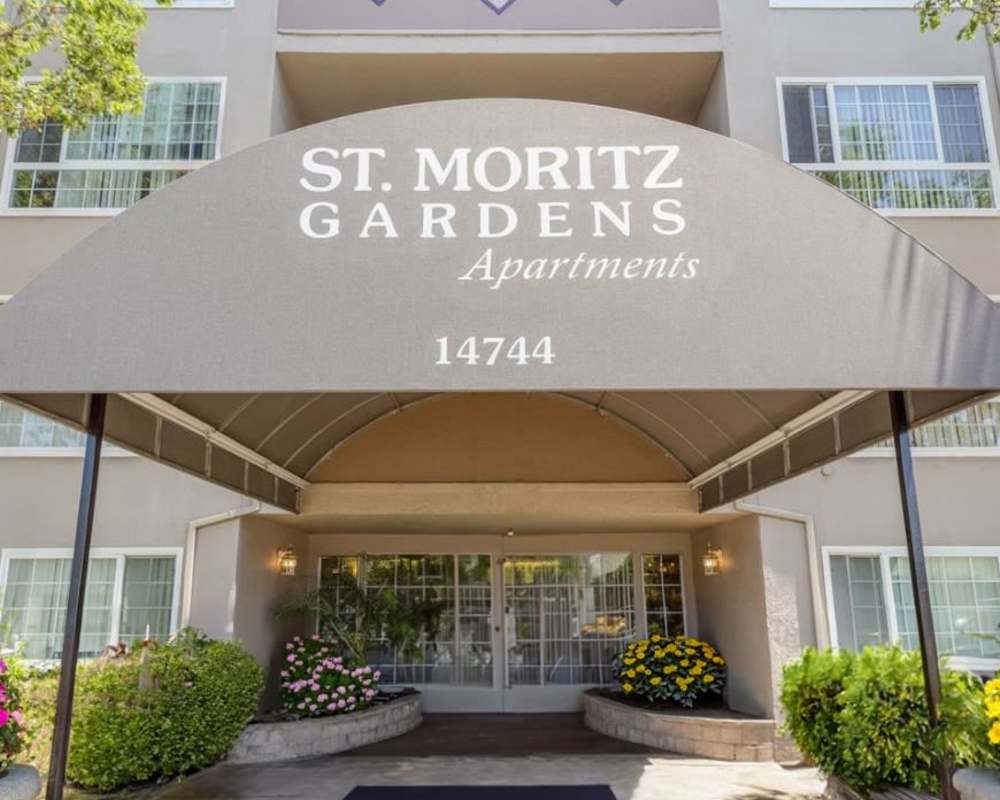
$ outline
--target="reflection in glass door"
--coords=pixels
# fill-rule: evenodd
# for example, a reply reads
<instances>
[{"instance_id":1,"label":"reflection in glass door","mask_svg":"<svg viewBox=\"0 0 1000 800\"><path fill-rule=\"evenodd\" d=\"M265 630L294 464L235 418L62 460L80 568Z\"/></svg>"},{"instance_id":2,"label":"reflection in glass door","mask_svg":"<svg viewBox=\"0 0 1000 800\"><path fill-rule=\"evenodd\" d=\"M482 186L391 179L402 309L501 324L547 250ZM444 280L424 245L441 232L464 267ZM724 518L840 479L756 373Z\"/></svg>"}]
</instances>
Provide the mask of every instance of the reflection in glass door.
<instances>
[{"instance_id":1,"label":"reflection in glass door","mask_svg":"<svg viewBox=\"0 0 1000 800\"><path fill-rule=\"evenodd\" d=\"M561 685L598 685L611 683L611 662L635 633L633 566L631 554L600 553L593 554L509 556L503 562L505 620L506 688Z\"/></svg>"}]
</instances>

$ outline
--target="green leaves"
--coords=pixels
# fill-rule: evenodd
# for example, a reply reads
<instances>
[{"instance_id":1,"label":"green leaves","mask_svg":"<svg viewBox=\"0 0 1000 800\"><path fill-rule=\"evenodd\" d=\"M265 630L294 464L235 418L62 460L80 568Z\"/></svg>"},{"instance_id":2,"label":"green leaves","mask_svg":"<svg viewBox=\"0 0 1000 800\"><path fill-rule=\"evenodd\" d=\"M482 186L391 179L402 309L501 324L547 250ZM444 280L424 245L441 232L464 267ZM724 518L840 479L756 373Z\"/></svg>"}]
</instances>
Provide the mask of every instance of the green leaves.
<instances>
[{"instance_id":1,"label":"green leaves","mask_svg":"<svg viewBox=\"0 0 1000 800\"><path fill-rule=\"evenodd\" d=\"M986 741L987 722L981 714L983 687L976 677L949 669L943 672L942 722L935 731L929 725L920 655L894 647L867 648L863 653L806 650L800 660L784 668L780 699L786 713L785 729L803 753L825 773L838 777L863 793L891 785L932 792L938 789L934 763L940 755L956 766L995 766L996 754L991 754Z\"/></svg>"},{"instance_id":2,"label":"green leaves","mask_svg":"<svg viewBox=\"0 0 1000 800\"><path fill-rule=\"evenodd\" d=\"M138 783L167 780L210 765L223 758L255 712L264 681L262 671L252 656L236 643L209 640L184 631L172 642L118 658L97 660L79 667L68 775L71 783L104 792ZM47 734L51 730L57 675L39 676L26 694L27 713ZM48 767L48 754L41 746L31 752L34 762L44 769Z\"/></svg>"},{"instance_id":3,"label":"green leaves","mask_svg":"<svg viewBox=\"0 0 1000 800\"><path fill-rule=\"evenodd\" d=\"M56 120L71 128L82 128L92 117L141 111L146 82L136 62L139 35L147 20L146 11L132 0L13 0L8 4L0 3L0 129L12 136L25 129L38 127L47 119ZM37 75L28 74L40 54L47 65ZM169 6L172 0L157 0L159 5Z\"/></svg>"},{"instance_id":4,"label":"green leaves","mask_svg":"<svg viewBox=\"0 0 1000 800\"><path fill-rule=\"evenodd\" d=\"M964 12L968 18L956 37L960 40L974 40L980 28L985 28L989 40L1000 45L1000 0L920 0L917 7L920 18L921 30L937 30L947 16L955 11Z\"/></svg>"}]
</instances>

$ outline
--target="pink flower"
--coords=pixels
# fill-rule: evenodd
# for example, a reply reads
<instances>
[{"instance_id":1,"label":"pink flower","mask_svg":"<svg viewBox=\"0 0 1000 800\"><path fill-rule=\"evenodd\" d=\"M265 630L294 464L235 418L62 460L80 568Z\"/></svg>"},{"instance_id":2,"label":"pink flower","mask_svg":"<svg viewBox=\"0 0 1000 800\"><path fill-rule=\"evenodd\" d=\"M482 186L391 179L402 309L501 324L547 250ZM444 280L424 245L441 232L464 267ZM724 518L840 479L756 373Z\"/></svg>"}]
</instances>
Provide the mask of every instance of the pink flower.
<instances>
[{"instance_id":1,"label":"pink flower","mask_svg":"<svg viewBox=\"0 0 1000 800\"><path fill-rule=\"evenodd\" d=\"M336 711L337 707L336 703L331 703L327 706L327 710L332 711Z\"/></svg>"},{"instance_id":2,"label":"pink flower","mask_svg":"<svg viewBox=\"0 0 1000 800\"><path fill-rule=\"evenodd\" d=\"M289 643L286 644L286 650L293 650L294 646L293 644L289 642Z\"/></svg>"},{"instance_id":3,"label":"pink flower","mask_svg":"<svg viewBox=\"0 0 1000 800\"><path fill-rule=\"evenodd\" d=\"M338 688L337 686L337 692L342 695L346 693L347 689L343 686L339 686Z\"/></svg>"},{"instance_id":4,"label":"pink flower","mask_svg":"<svg viewBox=\"0 0 1000 800\"><path fill-rule=\"evenodd\" d=\"M19 710L12 711L12 716L15 722L19 726L23 726L25 721L25 717L23 713Z\"/></svg>"},{"instance_id":5,"label":"pink flower","mask_svg":"<svg viewBox=\"0 0 1000 800\"><path fill-rule=\"evenodd\" d=\"M0 729L6 726L10 718L9 712L4 709L0 709Z\"/></svg>"},{"instance_id":6,"label":"pink flower","mask_svg":"<svg viewBox=\"0 0 1000 800\"><path fill-rule=\"evenodd\" d=\"M346 708L346 702L342 699L340 699L337 704L338 708L342 709Z\"/></svg>"},{"instance_id":7,"label":"pink flower","mask_svg":"<svg viewBox=\"0 0 1000 800\"><path fill-rule=\"evenodd\" d=\"M380 680L382 675L380 671L376 671L373 676L376 681Z\"/></svg>"},{"instance_id":8,"label":"pink flower","mask_svg":"<svg viewBox=\"0 0 1000 800\"><path fill-rule=\"evenodd\" d=\"M289 654L286 659L288 663L294 663L296 660L296 656L293 654Z\"/></svg>"},{"instance_id":9,"label":"pink flower","mask_svg":"<svg viewBox=\"0 0 1000 800\"><path fill-rule=\"evenodd\" d=\"M0 674L3 674L7 672L7 663L2 659L0 659Z\"/></svg>"},{"instance_id":10,"label":"pink flower","mask_svg":"<svg viewBox=\"0 0 1000 800\"><path fill-rule=\"evenodd\" d=\"M324 693L317 696L317 701L321 703L325 703L329 698L330 697L326 694Z\"/></svg>"}]
</instances>

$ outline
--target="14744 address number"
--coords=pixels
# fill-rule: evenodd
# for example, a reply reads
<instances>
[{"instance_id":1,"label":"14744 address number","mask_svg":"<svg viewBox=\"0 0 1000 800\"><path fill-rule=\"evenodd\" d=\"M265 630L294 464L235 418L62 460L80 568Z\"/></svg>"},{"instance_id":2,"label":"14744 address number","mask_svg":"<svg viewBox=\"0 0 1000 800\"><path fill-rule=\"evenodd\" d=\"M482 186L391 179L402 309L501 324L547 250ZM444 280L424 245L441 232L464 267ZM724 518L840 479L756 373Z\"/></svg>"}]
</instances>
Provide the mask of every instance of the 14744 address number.
<instances>
[{"instance_id":1,"label":"14744 address number","mask_svg":"<svg viewBox=\"0 0 1000 800\"><path fill-rule=\"evenodd\" d=\"M442 366L462 365L494 367L501 363L510 362L517 366L527 366L531 364L552 365L556 359L551 336L545 336L537 340L530 340L526 337L490 337L473 336L463 339L453 339L449 337L437 338L437 365Z\"/></svg>"}]
</instances>

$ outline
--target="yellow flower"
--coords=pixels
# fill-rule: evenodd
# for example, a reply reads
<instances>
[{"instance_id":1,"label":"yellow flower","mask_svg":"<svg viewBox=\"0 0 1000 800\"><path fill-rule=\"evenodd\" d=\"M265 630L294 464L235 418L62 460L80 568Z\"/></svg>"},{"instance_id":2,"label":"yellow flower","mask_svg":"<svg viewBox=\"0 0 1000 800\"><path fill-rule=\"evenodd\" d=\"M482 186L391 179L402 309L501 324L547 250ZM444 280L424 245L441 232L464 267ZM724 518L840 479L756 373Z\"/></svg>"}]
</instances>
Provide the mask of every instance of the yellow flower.
<instances>
[{"instance_id":1,"label":"yellow flower","mask_svg":"<svg viewBox=\"0 0 1000 800\"><path fill-rule=\"evenodd\" d=\"M724 665L725 663L724 659L718 656L712 659L713 663L717 664L718 665Z\"/></svg>"},{"instance_id":2,"label":"yellow flower","mask_svg":"<svg viewBox=\"0 0 1000 800\"><path fill-rule=\"evenodd\" d=\"M704 684L710 684L714 682L715 680L714 676L710 674L706 674L703 679Z\"/></svg>"},{"instance_id":3,"label":"yellow flower","mask_svg":"<svg viewBox=\"0 0 1000 800\"><path fill-rule=\"evenodd\" d=\"M1000 722L996 722L992 727L989 733L990 742L996 745L1000 745Z\"/></svg>"},{"instance_id":4,"label":"yellow flower","mask_svg":"<svg viewBox=\"0 0 1000 800\"><path fill-rule=\"evenodd\" d=\"M693 676L700 676L704 671L702 667L695 666L697 667L692 668L690 674Z\"/></svg>"},{"instance_id":5,"label":"yellow flower","mask_svg":"<svg viewBox=\"0 0 1000 800\"><path fill-rule=\"evenodd\" d=\"M686 668L690 666L690 661L687 659L685 659L680 662L680 666Z\"/></svg>"},{"instance_id":6,"label":"yellow flower","mask_svg":"<svg viewBox=\"0 0 1000 800\"><path fill-rule=\"evenodd\" d=\"M623 662L626 666L630 666L634 664L636 659L632 658L628 658L626 657L623 661Z\"/></svg>"},{"instance_id":7,"label":"yellow flower","mask_svg":"<svg viewBox=\"0 0 1000 800\"><path fill-rule=\"evenodd\" d=\"M657 686L661 684L662 683L662 679L658 677L655 677L651 678L650 683L653 686Z\"/></svg>"},{"instance_id":8,"label":"yellow flower","mask_svg":"<svg viewBox=\"0 0 1000 800\"><path fill-rule=\"evenodd\" d=\"M625 683L622 688L625 694L629 694L633 691L634 687L630 684L629 683Z\"/></svg>"},{"instance_id":9,"label":"yellow flower","mask_svg":"<svg viewBox=\"0 0 1000 800\"><path fill-rule=\"evenodd\" d=\"M1000 678L989 681L986 685L985 690L987 694L996 694L1000 693Z\"/></svg>"},{"instance_id":10,"label":"yellow flower","mask_svg":"<svg viewBox=\"0 0 1000 800\"><path fill-rule=\"evenodd\" d=\"M661 649L656 649L653 654L655 659L663 659L665 656L665 651Z\"/></svg>"},{"instance_id":11,"label":"yellow flower","mask_svg":"<svg viewBox=\"0 0 1000 800\"><path fill-rule=\"evenodd\" d=\"M691 655L695 655L696 651L695 649L689 647L685 649L685 654L690 656Z\"/></svg>"},{"instance_id":12,"label":"yellow flower","mask_svg":"<svg viewBox=\"0 0 1000 800\"><path fill-rule=\"evenodd\" d=\"M664 668L664 673L668 675L672 674L678 671L678 667L675 665L669 665Z\"/></svg>"},{"instance_id":13,"label":"yellow flower","mask_svg":"<svg viewBox=\"0 0 1000 800\"><path fill-rule=\"evenodd\" d=\"M635 671L640 674L646 674L648 671L646 667L644 666L638 666Z\"/></svg>"},{"instance_id":14,"label":"yellow flower","mask_svg":"<svg viewBox=\"0 0 1000 800\"><path fill-rule=\"evenodd\" d=\"M662 641L662 637L657 634L658 635L654 635L651 637L651 641L655 643Z\"/></svg>"},{"instance_id":15,"label":"yellow flower","mask_svg":"<svg viewBox=\"0 0 1000 800\"><path fill-rule=\"evenodd\" d=\"M636 677L636 671L634 670L629 670L625 673L627 677L633 679Z\"/></svg>"},{"instance_id":16,"label":"yellow flower","mask_svg":"<svg viewBox=\"0 0 1000 800\"><path fill-rule=\"evenodd\" d=\"M988 716L995 719L1000 719L1000 698L996 699L991 699L987 701L986 706Z\"/></svg>"}]
</instances>

